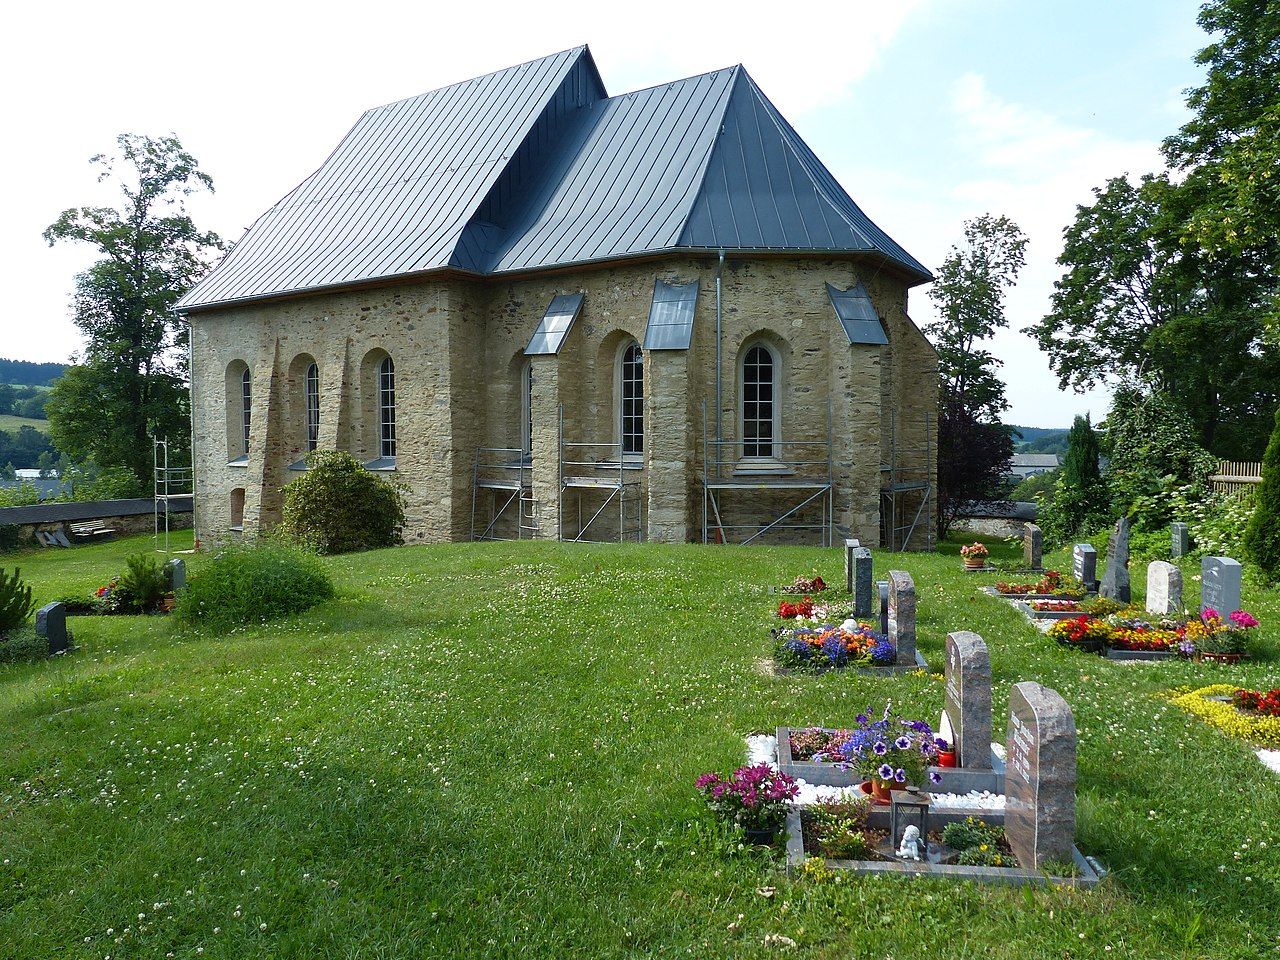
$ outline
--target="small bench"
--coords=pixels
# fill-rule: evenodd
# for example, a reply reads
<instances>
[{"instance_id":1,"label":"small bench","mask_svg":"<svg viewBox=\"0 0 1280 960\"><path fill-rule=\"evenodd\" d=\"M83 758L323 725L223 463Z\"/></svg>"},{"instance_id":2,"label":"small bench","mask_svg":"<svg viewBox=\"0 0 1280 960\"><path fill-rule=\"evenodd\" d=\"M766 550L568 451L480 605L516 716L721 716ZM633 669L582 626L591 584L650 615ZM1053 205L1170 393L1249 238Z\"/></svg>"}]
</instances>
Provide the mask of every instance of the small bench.
<instances>
[{"instance_id":1,"label":"small bench","mask_svg":"<svg viewBox=\"0 0 1280 960\"><path fill-rule=\"evenodd\" d=\"M111 537L119 533L119 529L108 525L105 520L93 520L69 524L69 531L74 539L81 540L90 540Z\"/></svg>"}]
</instances>

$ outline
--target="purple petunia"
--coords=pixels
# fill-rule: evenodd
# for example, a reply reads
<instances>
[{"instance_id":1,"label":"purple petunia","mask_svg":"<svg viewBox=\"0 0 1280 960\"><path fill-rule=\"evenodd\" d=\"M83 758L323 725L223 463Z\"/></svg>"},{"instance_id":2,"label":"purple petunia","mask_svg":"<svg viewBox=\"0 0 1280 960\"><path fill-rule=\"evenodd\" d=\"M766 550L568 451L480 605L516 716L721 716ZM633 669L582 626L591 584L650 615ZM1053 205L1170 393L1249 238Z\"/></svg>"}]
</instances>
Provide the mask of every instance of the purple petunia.
<instances>
[{"instance_id":1,"label":"purple petunia","mask_svg":"<svg viewBox=\"0 0 1280 960\"><path fill-rule=\"evenodd\" d=\"M890 764L885 763L880 766L877 772L880 780L884 781L888 781L894 778L895 770Z\"/></svg>"}]
</instances>

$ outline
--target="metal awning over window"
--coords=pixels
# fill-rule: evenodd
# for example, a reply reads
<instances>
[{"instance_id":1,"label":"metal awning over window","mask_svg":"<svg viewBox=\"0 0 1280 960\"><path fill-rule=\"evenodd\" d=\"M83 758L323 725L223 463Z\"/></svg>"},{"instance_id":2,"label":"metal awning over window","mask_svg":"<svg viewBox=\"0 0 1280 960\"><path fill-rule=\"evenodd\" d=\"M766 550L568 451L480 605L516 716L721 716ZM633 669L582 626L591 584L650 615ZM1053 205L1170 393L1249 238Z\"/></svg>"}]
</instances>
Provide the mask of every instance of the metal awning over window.
<instances>
[{"instance_id":1,"label":"metal awning over window","mask_svg":"<svg viewBox=\"0 0 1280 960\"><path fill-rule=\"evenodd\" d=\"M671 284L657 279L655 283L652 304L644 341L644 349L649 350L669 350L686 349L690 348L698 288L698 280L683 285Z\"/></svg>"},{"instance_id":2,"label":"metal awning over window","mask_svg":"<svg viewBox=\"0 0 1280 960\"><path fill-rule=\"evenodd\" d=\"M526 356L537 355L557 355L573 323L580 311L584 297L581 293L567 295L558 295L553 298L524 352Z\"/></svg>"},{"instance_id":3,"label":"metal awning over window","mask_svg":"<svg viewBox=\"0 0 1280 960\"><path fill-rule=\"evenodd\" d=\"M889 343L886 333L869 295L862 283L858 282L850 290L842 291L827 282L826 286L834 310L851 344L883 345Z\"/></svg>"}]
</instances>

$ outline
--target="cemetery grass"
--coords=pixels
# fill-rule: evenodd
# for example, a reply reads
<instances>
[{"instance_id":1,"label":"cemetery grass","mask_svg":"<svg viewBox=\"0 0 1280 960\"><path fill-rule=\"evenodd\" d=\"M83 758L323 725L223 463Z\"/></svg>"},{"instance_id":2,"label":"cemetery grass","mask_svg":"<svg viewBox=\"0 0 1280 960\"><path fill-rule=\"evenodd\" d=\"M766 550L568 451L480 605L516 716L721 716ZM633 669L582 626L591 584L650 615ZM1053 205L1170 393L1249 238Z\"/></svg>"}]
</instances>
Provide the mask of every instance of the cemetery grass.
<instances>
[{"instance_id":1,"label":"cemetery grass","mask_svg":"<svg viewBox=\"0 0 1280 960\"><path fill-rule=\"evenodd\" d=\"M877 578L891 567L912 571L919 591L921 651L940 669L945 632L971 628L991 645L997 736L1002 738L1010 683L1033 678L1058 689L1073 707L1081 731L1078 845L1114 871L1096 891L1024 890L896 879L788 880L780 856L744 849L714 825L692 789L697 774L742 763L744 734L809 723L838 725L891 697L903 712L935 719L942 706L942 682L930 676L764 675L775 586L816 570L830 583L843 583L840 550L524 544L411 547L327 560L339 598L287 622L216 636L184 631L164 617L72 618L78 650L56 661L0 666L0 956L18 958L246 957L763 956L937 958L1258 957L1278 950L1280 783L1240 744L1171 707L1160 695L1172 685L1227 681L1274 686L1276 662L1234 667L1109 662L1052 644L1006 603L976 593L996 575L964 575L954 543L940 556L875 556ZM98 586L152 540L144 538L18 556L40 602ZM1275 653L1280 596L1246 587L1245 598ZM1013 559L1015 548L996 544L996 559Z\"/></svg>"}]
</instances>

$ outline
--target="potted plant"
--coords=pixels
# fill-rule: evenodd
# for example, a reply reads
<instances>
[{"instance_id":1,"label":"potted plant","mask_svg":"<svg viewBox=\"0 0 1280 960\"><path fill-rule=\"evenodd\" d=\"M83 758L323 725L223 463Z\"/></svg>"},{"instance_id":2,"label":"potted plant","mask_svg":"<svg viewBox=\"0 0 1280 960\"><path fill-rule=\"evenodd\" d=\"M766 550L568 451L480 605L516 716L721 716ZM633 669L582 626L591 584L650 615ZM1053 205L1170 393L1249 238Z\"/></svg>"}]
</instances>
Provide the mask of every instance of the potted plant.
<instances>
[{"instance_id":1,"label":"potted plant","mask_svg":"<svg viewBox=\"0 0 1280 960\"><path fill-rule=\"evenodd\" d=\"M861 770L868 779L863 788L879 804L889 804L891 790L918 787L925 783L926 777L935 784L941 778L927 769L937 764L940 746L946 742L936 738L930 726L925 721L901 719L893 715L891 703L886 706L881 718L873 721L865 714L857 716L857 723L839 749L846 761Z\"/></svg>"},{"instance_id":2,"label":"potted plant","mask_svg":"<svg viewBox=\"0 0 1280 960\"><path fill-rule=\"evenodd\" d=\"M1195 645L1194 659L1199 662L1239 663L1246 655L1251 632L1260 622L1244 610L1233 611L1225 620L1215 609L1205 608L1198 620L1193 618L1185 628L1184 637Z\"/></svg>"},{"instance_id":3,"label":"potted plant","mask_svg":"<svg viewBox=\"0 0 1280 960\"><path fill-rule=\"evenodd\" d=\"M980 570L986 567L989 552L985 545L979 542L961 547L960 552L963 559L965 568L971 570Z\"/></svg>"},{"instance_id":4,"label":"potted plant","mask_svg":"<svg viewBox=\"0 0 1280 960\"><path fill-rule=\"evenodd\" d=\"M774 769L768 763L738 768L727 778L717 773L705 773L697 779L696 786L713 812L743 830L748 841L754 844L771 845L786 819L789 802L799 794L798 786L793 778Z\"/></svg>"}]
</instances>

